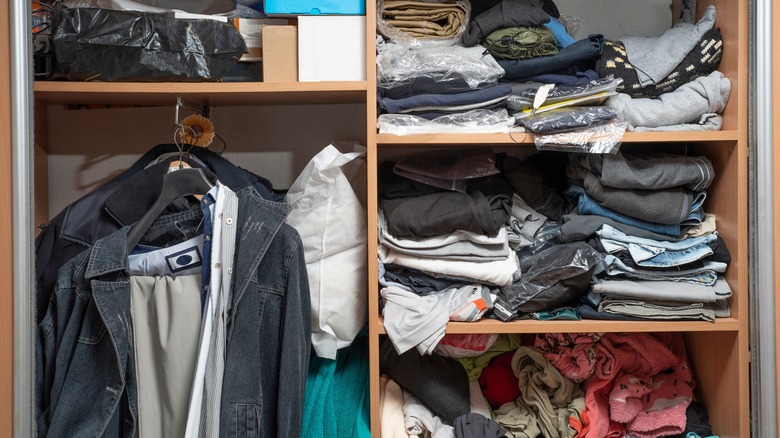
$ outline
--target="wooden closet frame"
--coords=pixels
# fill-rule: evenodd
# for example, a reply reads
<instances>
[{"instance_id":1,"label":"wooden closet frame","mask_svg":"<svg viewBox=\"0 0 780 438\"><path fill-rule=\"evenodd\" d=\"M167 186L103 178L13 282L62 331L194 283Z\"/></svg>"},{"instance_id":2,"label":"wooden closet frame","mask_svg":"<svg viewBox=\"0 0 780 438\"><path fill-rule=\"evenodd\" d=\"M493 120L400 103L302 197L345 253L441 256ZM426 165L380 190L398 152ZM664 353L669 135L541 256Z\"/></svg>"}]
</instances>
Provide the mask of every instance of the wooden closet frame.
<instances>
[{"instance_id":1,"label":"wooden closet frame","mask_svg":"<svg viewBox=\"0 0 780 438\"><path fill-rule=\"evenodd\" d=\"M626 133L624 143L671 142L689 142L695 152L705 152L713 162L718 175L712 189L706 207L718 215L718 227L734 258L726 277L734 292L731 302L732 317L712 322L612 322L608 321L548 322L525 321L508 323L486 320L474 323L449 323L447 333L522 333L600 331L645 332L672 331L683 332L697 383L696 394L707 406L715 433L722 437L746 437L750 435L747 271L748 79L748 0L698 0L697 18L708 3L718 6L717 25L721 28L724 40L724 55L720 70L731 79L732 91L724 116L723 130L716 132L648 133ZM528 150L533 147L530 138L497 134L393 136L376 132L376 87L375 50L376 2L366 1L366 64L367 80L351 82L287 83L93 83L37 82L32 86L35 94L36 224L47 221L46 140L46 104L79 103L173 105L177 93L192 101L212 105L258 105L281 104L362 103L366 108L368 242L369 369L370 375L371 426L374 438L379 436L379 342L385 331L378 314L377 244L376 215L378 203L376 169L382 154L420 147L444 147L481 145L506 149ZM0 282L0 372L0 436L13 436L13 373L13 339L7 333L13 333L12 250L11 245L1 245ZM9 69L6 62L0 69L0 171L6 176L11 174ZM11 224L12 203L10 183L0 186L0 223ZM9 59L10 41L8 15L0 14L0 59ZM0 242L11 242L11 227L0 228Z\"/></svg>"}]
</instances>

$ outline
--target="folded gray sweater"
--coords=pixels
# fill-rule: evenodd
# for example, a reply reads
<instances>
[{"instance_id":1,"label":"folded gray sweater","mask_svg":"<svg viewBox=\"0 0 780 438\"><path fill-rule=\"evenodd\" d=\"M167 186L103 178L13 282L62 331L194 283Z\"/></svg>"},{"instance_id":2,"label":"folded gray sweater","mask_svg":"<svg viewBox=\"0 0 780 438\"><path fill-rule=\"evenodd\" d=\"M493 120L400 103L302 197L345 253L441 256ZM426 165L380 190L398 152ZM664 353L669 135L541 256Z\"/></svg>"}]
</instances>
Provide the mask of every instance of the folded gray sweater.
<instances>
[{"instance_id":1,"label":"folded gray sweater","mask_svg":"<svg viewBox=\"0 0 780 438\"><path fill-rule=\"evenodd\" d=\"M633 154L619 152L615 155L603 154L593 154L573 156L569 159L588 169L596 175L604 186L626 189L649 189L653 190L677 187L683 187L695 191L707 189L714 180L715 174L711 161L707 157L665 153L659 152Z\"/></svg>"},{"instance_id":2,"label":"folded gray sweater","mask_svg":"<svg viewBox=\"0 0 780 438\"><path fill-rule=\"evenodd\" d=\"M713 28L716 18L716 7L711 5L705 11L702 18L695 24L680 21L661 35L652 37L636 36L626 36L619 39L625 48L628 60L637 72L638 78L642 86L646 86L660 82L670 74L683 60L701 39L706 32Z\"/></svg>"},{"instance_id":3,"label":"folded gray sweater","mask_svg":"<svg viewBox=\"0 0 780 438\"><path fill-rule=\"evenodd\" d=\"M606 105L615 111L619 120L623 120L635 127L657 127L697 122L703 114L712 113L722 113L730 94L730 81L718 70L709 75L697 78L693 81L681 86L673 92L663 94L656 98L631 98L628 94L620 93L607 99Z\"/></svg>"}]
</instances>

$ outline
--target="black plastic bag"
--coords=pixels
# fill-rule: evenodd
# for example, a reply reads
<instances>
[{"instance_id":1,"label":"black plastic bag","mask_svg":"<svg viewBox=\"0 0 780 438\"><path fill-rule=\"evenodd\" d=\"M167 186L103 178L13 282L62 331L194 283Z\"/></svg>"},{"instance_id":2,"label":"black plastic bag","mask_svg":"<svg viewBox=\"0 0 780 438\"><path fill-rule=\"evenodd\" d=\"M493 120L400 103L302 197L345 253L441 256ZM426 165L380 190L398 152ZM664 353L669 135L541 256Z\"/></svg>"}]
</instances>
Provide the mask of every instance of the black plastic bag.
<instances>
[{"instance_id":1,"label":"black plastic bag","mask_svg":"<svg viewBox=\"0 0 780 438\"><path fill-rule=\"evenodd\" d=\"M54 46L59 72L70 80L136 81L217 81L234 66L247 50L245 42L239 32L232 24L208 19L176 19L173 13L155 13L88 8L62 8L58 9L55 18Z\"/></svg>"}]
</instances>

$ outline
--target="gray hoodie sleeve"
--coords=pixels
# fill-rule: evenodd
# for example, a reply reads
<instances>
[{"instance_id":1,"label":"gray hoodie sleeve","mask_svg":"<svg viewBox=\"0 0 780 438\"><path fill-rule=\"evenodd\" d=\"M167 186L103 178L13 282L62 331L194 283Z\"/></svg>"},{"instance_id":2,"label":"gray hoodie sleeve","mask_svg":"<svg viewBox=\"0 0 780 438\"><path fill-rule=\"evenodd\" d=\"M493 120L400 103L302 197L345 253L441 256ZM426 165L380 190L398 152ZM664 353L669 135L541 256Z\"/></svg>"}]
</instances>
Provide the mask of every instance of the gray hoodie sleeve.
<instances>
[{"instance_id":1,"label":"gray hoodie sleeve","mask_svg":"<svg viewBox=\"0 0 780 438\"><path fill-rule=\"evenodd\" d=\"M628 95L621 93L608 99L606 104L616 112L618 119L625 121L634 127L648 127L652 128L697 122L704 113L722 113L730 94L730 81L720 71L716 71L707 76L700 77L680 87L672 92L663 94L656 98L632 98Z\"/></svg>"}]
</instances>

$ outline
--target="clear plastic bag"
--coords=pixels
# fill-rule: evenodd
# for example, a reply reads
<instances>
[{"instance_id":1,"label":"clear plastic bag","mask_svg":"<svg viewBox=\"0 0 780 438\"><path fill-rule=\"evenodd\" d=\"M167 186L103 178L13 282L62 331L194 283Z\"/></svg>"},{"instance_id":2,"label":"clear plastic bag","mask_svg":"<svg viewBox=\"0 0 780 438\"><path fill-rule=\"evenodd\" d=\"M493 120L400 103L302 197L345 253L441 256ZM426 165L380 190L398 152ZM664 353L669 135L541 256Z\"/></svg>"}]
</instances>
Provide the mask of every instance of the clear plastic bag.
<instances>
[{"instance_id":1,"label":"clear plastic bag","mask_svg":"<svg viewBox=\"0 0 780 438\"><path fill-rule=\"evenodd\" d=\"M468 180L493 175L500 173L496 166L495 154L490 148L476 148L474 149L437 150L419 153L402 159L396 162L393 169L395 174L436 187L465 192Z\"/></svg>"},{"instance_id":2,"label":"clear plastic bag","mask_svg":"<svg viewBox=\"0 0 780 438\"><path fill-rule=\"evenodd\" d=\"M430 91L430 85L450 88L464 85L470 89L475 89L496 83L506 72L492 56L483 54L484 49L480 47L467 48L460 46L414 48L399 44L383 44L381 52L377 56L377 85L380 90L414 86L413 81L426 80L425 89Z\"/></svg>"},{"instance_id":3,"label":"clear plastic bag","mask_svg":"<svg viewBox=\"0 0 780 438\"><path fill-rule=\"evenodd\" d=\"M421 0L409 1L387 0L377 0L377 30L384 36L397 43L413 47L430 46L445 46L458 44L469 23L471 12L471 3L467 0Z\"/></svg>"},{"instance_id":4,"label":"clear plastic bag","mask_svg":"<svg viewBox=\"0 0 780 438\"><path fill-rule=\"evenodd\" d=\"M378 123L379 133L385 133L397 135L404 135L434 133L507 133L513 128L516 122L514 117L509 115L505 109L495 110L476 109L462 113L458 113L443 115L430 120L413 115L405 114L383 114L378 117Z\"/></svg>"},{"instance_id":5,"label":"clear plastic bag","mask_svg":"<svg viewBox=\"0 0 780 438\"><path fill-rule=\"evenodd\" d=\"M616 118L616 113L611 108L602 106L578 106L562 108L540 113L524 115L524 117L519 119L528 132L539 134L549 134L566 132L594 126L602 124Z\"/></svg>"},{"instance_id":6,"label":"clear plastic bag","mask_svg":"<svg viewBox=\"0 0 780 438\"><path fill-rule=\"evenodd\" d=\"M603 101L613 95L617 94L616 89L624 81L620 78L600 78L581 85L558 85L549 90L545 99L536 111L537 113L562 107L578 105L595 105L599 101ZM510 96L507 101L508 106L511 110L529 112L533 109L534 100L540 87L531 87Z\"/></svg>"},{"instance_id":7,"label":"clear plastic bag","mask_svg":"<svg viewBox=\"0 0 780 438\"><path fill-rule=\"evenodd\" d=\"M496 342L498 338L498 334L446 334L434 349L434 353L439 355L456 359L467 357L476 357L481 355L490 349Z\"/></svg>"},{"instance_id":8,"label":"clear plastic bag","mask_svg":"<svg viewBox=\"0 0 780 438\"><path fill-rule=\"evenodd\" d=\"M605 154L614 154L618 151L628 124L627 122L613 120L609 122L595 126L578 130L553 134L531 134L534 140L536 148L541 151L547 150L569 152Z\"/></svg>"},{"instance_id":9,"label":"clear plastic bag","mask_svg":"<svg viewBox=\"0 0 780 438\"><path fill-rule=\"evenodd\" d=\"M565 14L561 14L558 19L564 26L568 34L575 38L583 22L581 18L577 17L573 17L569 15Z\"/></svg>"}]
</instances>

